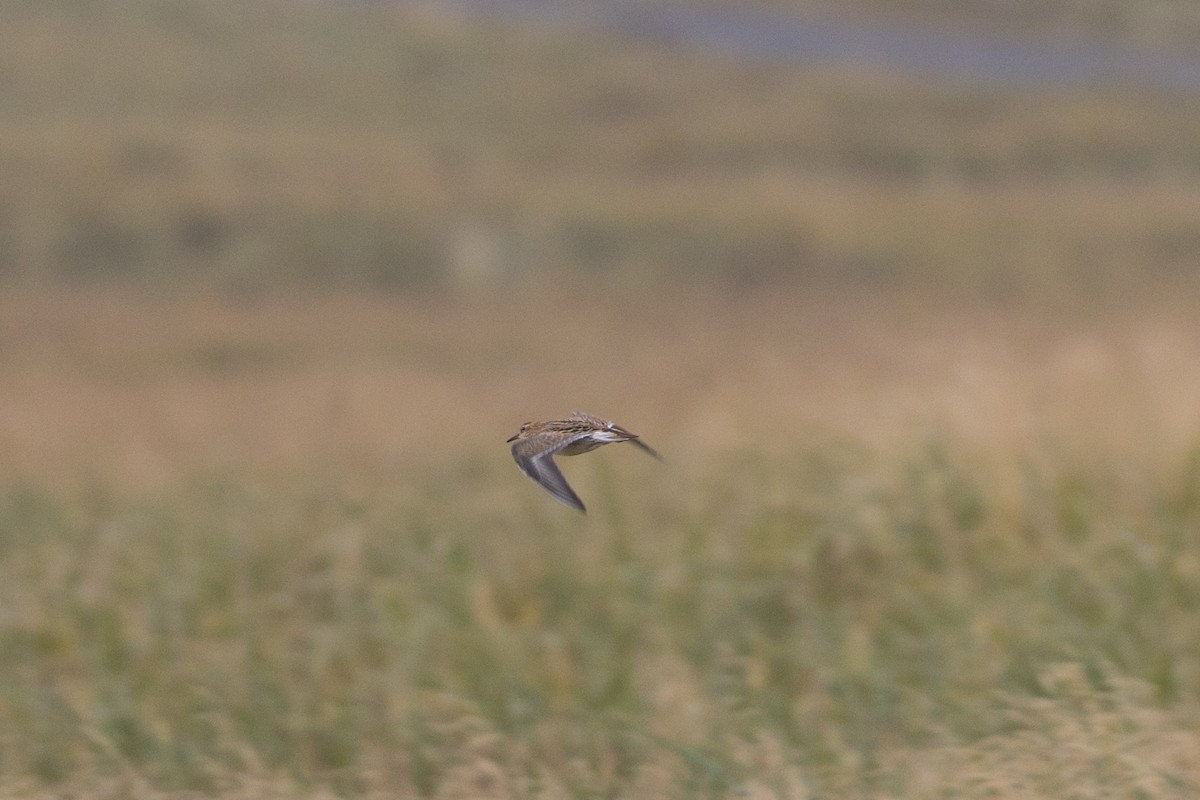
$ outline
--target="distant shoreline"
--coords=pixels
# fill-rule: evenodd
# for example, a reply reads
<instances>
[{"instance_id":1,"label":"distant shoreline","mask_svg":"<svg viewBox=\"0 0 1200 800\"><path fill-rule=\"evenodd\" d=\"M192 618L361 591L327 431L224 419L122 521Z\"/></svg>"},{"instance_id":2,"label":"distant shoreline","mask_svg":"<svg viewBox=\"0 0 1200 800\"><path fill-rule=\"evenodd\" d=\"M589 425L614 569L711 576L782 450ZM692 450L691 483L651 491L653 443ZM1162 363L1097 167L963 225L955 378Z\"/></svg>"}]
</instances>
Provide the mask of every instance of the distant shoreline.
<instances>
[{"instance_id":1,"label":"distant shoreline","mask_svg":"<svg viewBox=\"0 0 1200 800\"><path fill-rule=\"evenodd\" d=\"M818 20L756 10L732 10L632 3L627 0L599 0L585 4L566 4L549 0L420 0L421 6L508 18L536 18L553 24L597 26L630 35L666 43L716 48L740 57L818 62L854 62L874 67L961 77L966 80L1028 85L1111 85L1186 91L1200 89L1200 59L1174 53L1095 42L1053 42L1002 34L953 32L878 23ZM398 0L412 6L414 0Z\"/></svg>"}]
</instances>

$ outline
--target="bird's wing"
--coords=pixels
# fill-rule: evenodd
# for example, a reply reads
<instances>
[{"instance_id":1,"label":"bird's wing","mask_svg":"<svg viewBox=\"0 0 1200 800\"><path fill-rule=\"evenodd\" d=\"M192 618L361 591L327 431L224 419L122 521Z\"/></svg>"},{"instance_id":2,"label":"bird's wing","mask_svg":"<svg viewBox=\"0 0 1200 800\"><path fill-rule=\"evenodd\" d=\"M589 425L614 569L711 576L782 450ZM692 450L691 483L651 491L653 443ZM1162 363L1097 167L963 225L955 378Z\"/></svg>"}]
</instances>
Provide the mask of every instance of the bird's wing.
<instances>
[{"instance_id":1,"label":"bird's wing","mask_svg":"<svg viewBox=\"0 0 1200 800\"><path fill-rule=\"evenodd\" d=\"M645 443L635 436L628 441L655 458L661 461L662 459L661 455L655 450Z\"/></svg>"},{"instance_id":2,"label":"bird's wing","mask_svg":"<svg viewBox=\"0 0 1200 800\"><path fill-rule=\"evenodd\" d=\"M555 454L573 442L588 435L585 431L576 435L563 438L557 441L544 434L517 441L512 448L513 457L520 469L529 477L545 489L557 500L582 512L587 513L583 503L571 488L553 460Z\"/></svg>"},{"instance_id":3,"label":"bird's wing","mask_svg":"<svg viewBox=\"0 0 1200 800\"><path fill-rule=\"evenodd\" d=\"M655 458L661 461L662 457L658 452L642 441L639 436L614 423L609 423L611 430L625 437L624 441L628 441Z\"/></svg>"},{"instance_id":4,"label":"bird's wing","mask_svg":"<svg viewBox=\"0 0 1200 800\"><path fill-rule=\"evenodd\" d=\"M603 428L611 424L608 420L586 412L577 411L573 411L570 418L582 421L595 426L598 428Z\"/></svg>"}]
</instances>

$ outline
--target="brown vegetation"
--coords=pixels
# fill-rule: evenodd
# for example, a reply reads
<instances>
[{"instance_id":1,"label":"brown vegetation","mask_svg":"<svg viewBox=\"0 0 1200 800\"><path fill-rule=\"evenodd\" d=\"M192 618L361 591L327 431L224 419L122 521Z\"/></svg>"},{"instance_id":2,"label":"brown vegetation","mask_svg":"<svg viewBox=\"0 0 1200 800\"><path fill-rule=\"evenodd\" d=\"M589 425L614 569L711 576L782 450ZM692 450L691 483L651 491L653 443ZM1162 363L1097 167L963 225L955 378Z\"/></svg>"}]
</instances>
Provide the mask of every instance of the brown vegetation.
<instances>
[{"instance_id":1,"label":"brown vegetation","mask_svg":"<svg viewBox=\"0 0 1200 800\"><path fill-rule=\"evenodd\" d=\"M386 797L1179 798L1200 795L1200 321L1196 321L1200 116L1181 98L1124 92L990 87L736 60L547 28L524 28L377 4L61 0L0 6L0 794L15 797ZM662 449L665 464L610 448L562 467L590 504L586 518L557 506L518 472L503 441L524 421L578 410L614 416ZM1077 3L999 6L994 30L1075 18ZM1119 20L1150 36L1173 5L1121 4Z\"/></svg>"}]
</instances>

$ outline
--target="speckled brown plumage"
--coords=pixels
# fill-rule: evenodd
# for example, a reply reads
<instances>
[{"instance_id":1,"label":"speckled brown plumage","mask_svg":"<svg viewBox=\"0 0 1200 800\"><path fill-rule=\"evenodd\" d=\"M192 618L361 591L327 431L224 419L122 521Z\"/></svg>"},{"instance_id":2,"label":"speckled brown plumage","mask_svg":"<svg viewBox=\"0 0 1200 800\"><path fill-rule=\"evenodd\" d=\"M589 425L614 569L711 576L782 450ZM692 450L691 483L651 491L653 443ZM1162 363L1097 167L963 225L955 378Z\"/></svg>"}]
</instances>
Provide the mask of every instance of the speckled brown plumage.
<instances>
[{"instance_id":1,"label":"speckled brown plumage","mask_svg":"<svg viewBox=\"0 0 1200 800\"><path fill-rule=\"evenodd\" d=\"M658 453L640 440L638 436L608 420L581 412L574 412L569 418L542 422L528 422L522 425L518 433L510 438L514 460L522 471L562 503L586 513L585 506L568 484L554 461L554 455L576 455L587 452L608 443L629 442L656 458L660 458Z\"/></svg>"}]
</instances>

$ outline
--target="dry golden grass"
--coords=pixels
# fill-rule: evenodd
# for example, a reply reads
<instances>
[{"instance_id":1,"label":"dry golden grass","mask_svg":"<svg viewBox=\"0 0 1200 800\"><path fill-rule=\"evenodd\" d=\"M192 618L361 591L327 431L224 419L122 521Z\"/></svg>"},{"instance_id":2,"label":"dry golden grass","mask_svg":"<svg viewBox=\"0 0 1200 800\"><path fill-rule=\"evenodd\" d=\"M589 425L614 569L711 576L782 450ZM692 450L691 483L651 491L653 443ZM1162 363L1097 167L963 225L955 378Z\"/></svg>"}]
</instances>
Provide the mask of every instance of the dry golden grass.
<instances>
[{"instance_id":1,"label":"dry golden grass","mask_svg":"<svg viewBox=\"0 0 1200 800\"><path fill-rule=\"evenodd\" d=\"M285 470L323 460L370 469L413 463L506 436L524 419L563 412L580 403L652 431L665 448L696 455L746 446L785 450L808 436L856 436L876 444L902 445L928 434L978 444L980 449L1035 447L1044 436L1056 447L1124 456L1132 466L1176 459L1197 441L1194 399L1200 392L1200 332L1187 297L1054 307L990 307L946 295L942 301L911 295L808 295L777 291L725 296L708 293L605 294L599 286L583 294L410 298L367 295L304 295L245 301L216 297L169 298L118 290L8 296L0 300L3 450L9 472L76 478L91 471L135 484L168 482L190 471L230 466Z\"/></svg>"}]
</instances>

